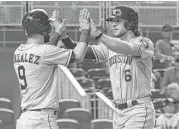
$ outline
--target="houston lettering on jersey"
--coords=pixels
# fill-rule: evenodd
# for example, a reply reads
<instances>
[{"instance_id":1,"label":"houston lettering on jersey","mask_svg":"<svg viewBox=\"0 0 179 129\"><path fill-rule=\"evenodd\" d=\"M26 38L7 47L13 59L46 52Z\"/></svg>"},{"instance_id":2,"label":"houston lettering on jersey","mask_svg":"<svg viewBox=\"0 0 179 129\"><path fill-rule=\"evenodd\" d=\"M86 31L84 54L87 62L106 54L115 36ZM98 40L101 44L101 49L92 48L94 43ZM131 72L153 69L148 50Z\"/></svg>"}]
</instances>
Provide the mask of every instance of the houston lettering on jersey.
<instances>
[{"instance_id":1,"label":"houston lettering on jersey","mask_svg":"<svg viewBox=\"0 0 179 129\"><path fill-rule=\"evenodd\" d=\"M15 54L14 57L14 63L19 62L27 62L32 63L38 65L39 63L40 56L33 54L25 53L21 53L19 54Z\"/></svg>"},{"instance_id":2,"label":"houston lettering on jersey","mask_svg":"<svg viewBox=\"0 0 179 129\"><path fill-rule=\"evenodd\" d=\"M109 62L110 66L111 66L116 63L125 63L131 65L132 59L132 57L130 56L116 55L112 57L109 59Z\"/></svg>"}]
</instances>

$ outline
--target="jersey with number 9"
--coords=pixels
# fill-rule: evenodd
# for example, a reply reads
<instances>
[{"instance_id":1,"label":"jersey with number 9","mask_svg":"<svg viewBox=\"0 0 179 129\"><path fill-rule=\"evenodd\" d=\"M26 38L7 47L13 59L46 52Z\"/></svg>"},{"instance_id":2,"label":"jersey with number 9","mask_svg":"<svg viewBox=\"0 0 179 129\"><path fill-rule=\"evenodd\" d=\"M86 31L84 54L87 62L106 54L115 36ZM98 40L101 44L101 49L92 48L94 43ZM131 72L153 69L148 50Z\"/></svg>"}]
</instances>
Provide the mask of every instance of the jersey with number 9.
<instances>
[{"instance_id":1,"label":"jersey with number 9","mask_svg":"<svg viewBox=\"0 0 179 129\"><path fill-rule=\"evenodd\" d=\"M68 65L72 50L65 49L56 47L51 45L43 44L44 45L30 44L21 44L16 50L14 54L14 68L18 78L21 91L21 95L22 99L21 104L22 109L32 109L51 108L58 109L57 87L58 86L57 81L57 68L58 64L64 65Z\"/></svg>"}]
</instances>

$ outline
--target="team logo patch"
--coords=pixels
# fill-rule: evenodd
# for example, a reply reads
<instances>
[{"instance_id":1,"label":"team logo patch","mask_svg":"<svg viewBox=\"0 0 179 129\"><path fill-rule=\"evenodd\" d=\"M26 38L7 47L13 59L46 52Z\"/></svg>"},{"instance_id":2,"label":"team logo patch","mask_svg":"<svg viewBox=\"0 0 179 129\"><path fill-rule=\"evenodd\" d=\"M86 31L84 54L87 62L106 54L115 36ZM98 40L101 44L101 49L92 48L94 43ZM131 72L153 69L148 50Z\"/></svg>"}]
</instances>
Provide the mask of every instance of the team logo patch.
<instances>
[{"instance_id":1,"label":"team logo patch","mask_svg":"<svg viewBox=\"0 0 179 129\"><path fill-rule=\"evenodd\" d=\"M113 10L113 15L117 16L121 16L121 14L122 14L120 9L117 9Z\"/></svg>"},{"instance_id":2,"label":"team logo patch","mask_svg":"<svg viewBox=\"0 0 179 129\"><path fill-rule=\"evenodd\" d=\"M147 40L143 39L141 39L140 42L141 42L140 45L142 48L147 49L149 46L149 44Z\"/></svg>"}]
</instances>

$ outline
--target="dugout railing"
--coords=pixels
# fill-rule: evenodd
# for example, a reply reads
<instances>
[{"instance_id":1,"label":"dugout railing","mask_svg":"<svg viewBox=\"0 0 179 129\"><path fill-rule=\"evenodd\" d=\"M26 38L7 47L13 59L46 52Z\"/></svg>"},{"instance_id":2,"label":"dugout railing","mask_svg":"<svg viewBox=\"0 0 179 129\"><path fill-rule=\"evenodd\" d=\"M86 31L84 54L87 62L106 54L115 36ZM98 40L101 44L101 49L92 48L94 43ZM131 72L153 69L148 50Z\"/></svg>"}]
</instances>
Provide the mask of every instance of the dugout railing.
<instances>
[{"instance_id":1,"label":"dugout railing","mask_svg":"<svg viewBox=\"0 0 179 129\"><path fill-rule=\"evenodd\" d=\"M111 100L109 100L106 96L99 92L94 92L86 93L84 90L69 70L69 69L64 66L61 66L61 64L58 68L58 88L59 99L67 99L65 98L72 99L76 99L80 101L82 108L88 109L90 111L93 118L94 119L99 119L97 118L106 119L112 119L112 116L114 107L112 104Z\"/></svg>"}]
</instances>

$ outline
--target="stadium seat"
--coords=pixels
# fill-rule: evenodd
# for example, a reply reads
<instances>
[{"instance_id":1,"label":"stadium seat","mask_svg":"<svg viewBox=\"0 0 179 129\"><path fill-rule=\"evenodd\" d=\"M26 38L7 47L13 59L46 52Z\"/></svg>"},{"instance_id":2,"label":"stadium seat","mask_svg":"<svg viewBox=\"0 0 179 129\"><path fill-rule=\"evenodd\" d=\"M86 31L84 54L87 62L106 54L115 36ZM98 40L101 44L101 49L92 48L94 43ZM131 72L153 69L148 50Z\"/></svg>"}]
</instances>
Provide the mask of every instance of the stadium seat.
<instances>
[{"instance_id":1,"label":"stadium seat","mask_svg":"<svg viewBox=\"0 0 179 129\"><path fill-rule=\"evenodd\" d=\"M112 120L106 119L95 119L97 120L92 120L91 122L91 126L92 128L90 129L113 129L113 125Z\"/></svg>"},{"instance_id":2,"label":"stadium seat","mask_svg":"<svg viewBox=\"0 0 179 129\"><path fill-rule=\"evenodd\" d=\"M89 111L89 110L81 108L72 108L74 109L69 109L65 111L65 115L67 118L74 119L78 121L80 125L80 129L91 129L91 123L90 123L92 119L92 117Z\"/></svg>"},{"instance_id":3,"label":"stadium seat","mask_svg":"<svg viewBox=\"0 0 179 129\"><path fill-rule=\"evenodd\" d=\"M111 83L110 78L104 78L97 80L96 87L97 89L101 89L105 87L107 88L111 88Z\"/></svg>"},{"instance_id":4,"label":"stadium seat","mask_svg":"<svg viewBox=\"0 0 179 129\"><path fill-rule=\"evenodd\" d=\"M7 98L4 97L0 97L0 108L5 108L12 109L11 104L11 100Z\"/></svg>"},{"instance_id":5,"label":"stadium seat","mask_svg":"<svg viewBox=\"0 0 179 129\"><path fill-rule=\"evenodd\" d=\"M104 90L105 96L111 88L106 87L102 88L103 92Z\"/></svg>"},{"instance_id":6,"label":"stadium seat","mask_svg":"<svg viewBox=\"0 0 179 129\"><path fill-rule=\"evenodd\" d=\"M57 122L56 120L58 127L58 129L79 129L80 126L77 120L71 119L57 119Z\"/></svg>"},{"instance_id":7,"label":"stadium seat","mask_svg":"<svg viewBox=\"0 0 179 129\"><path fill-rule=\"evenodd\" d=\"M67 109L74 108L80 108L81 106L80 102L78 100L74 99L62 99L60 100L59 101L59 108L60 112L57 117L58 118L64 118L64 113Z\"/></svg>"},{"instance_id":8,"label":"stadium seat","mask_svg":"<svg viewBox=\"0 0 179 129\"><path fill-rule=\"evenodd\" d=\"M111 99L112 101L113 97L112 89L110 89L109 91L108 89L106 96L110 99Z\"/></svg>"},{"instance_id":9,"label":"stadium seat","mask_svg":"<svg viewBox=\"0 0 179 129\"><path fill-rule=\"evenodd\" d=\"M81 68L71 68L69 69L74 76L76 78L81 77L85 77L85 73L87 73Z\"/></svg>"},{"instance_id":10,"label":"stadium seat","mask_svg":"<svg viewBox=\"0 0 179 129\"><path fill-rule=\"evenodd\" d=\"M165 97L164 94L161 94L159 89L153 89L151 90L152 98L152 99L159 98L164 98Z\"/></svg>"},{"instance_id":11,"label":"stadium seat","mask_svg":"<svg viewBox=\"0 0 179 129\"><path fill-rule=\"evenodd\" d=\"M10 125L14 124L15 120L14 113L11 109L4 108L0 108L0 117L1 125Z\"/></svg>"},{"instance_id":12,"label":"stadium seat","mask_svg":"<svg viewBox=\"0 0 179 129\"><path fill-rule=\"evenodd\" d=\"M154 74L155 72L159 72L161 77L163 77L166 70L167 69L153 69Z\"/></svg>"},{"instance_id":13,"label":"stadium seat","mask_svg":"<svg viewBox=\"0 0 179 129\"><path fill-rule=\"evenodd\" d=\"M164 69L168 67L168 64L164 62L161 62L160 59L153 59L153 69Z\"/></svg>"},{"instance_id":14,"label":"stadium seat","mask_svg":"<svg viewBox=\"0 0 179 129\"><path fill-rule=\"evenodd\" d=\"M99 79L109 77L108 69L99 68L95 68L93 69L89 69L87 72L87 77L95 80L95 81Z\"/></svg>"},{"instance_id":15,"label":"stadium seat","mask_svg":"<svg viewBox=\"0 0 179 129\"><path fill-rule=\"evenodd\" d=\"M160 98L153 100L154 107L156 111L162 109L165 105L166 104L165 101L167 99L163 98Z\"/></svg>"},{"instance_id":16,"label":"stadium seat","mask_svg":"<svg viewBox=\"0 0 179 129\"><path fill-rule=\"evenodd\" d=\"M77 80L80 84L82 87L83 88L87 90L88 89L94 89L95 88L95 84L93 80L89 78L85 78L84 77L80 78L77 78Z\"/></svg>"}]
</instances>

